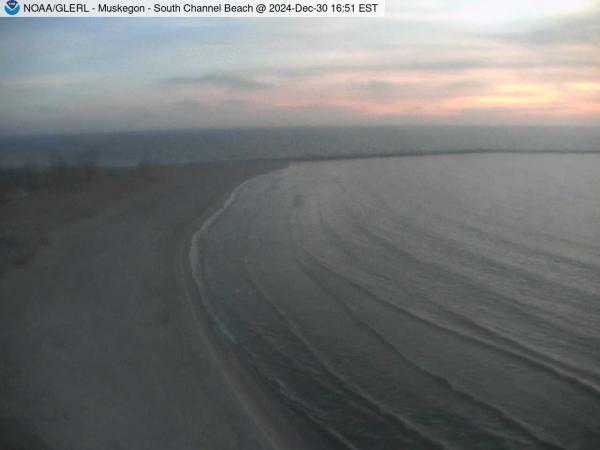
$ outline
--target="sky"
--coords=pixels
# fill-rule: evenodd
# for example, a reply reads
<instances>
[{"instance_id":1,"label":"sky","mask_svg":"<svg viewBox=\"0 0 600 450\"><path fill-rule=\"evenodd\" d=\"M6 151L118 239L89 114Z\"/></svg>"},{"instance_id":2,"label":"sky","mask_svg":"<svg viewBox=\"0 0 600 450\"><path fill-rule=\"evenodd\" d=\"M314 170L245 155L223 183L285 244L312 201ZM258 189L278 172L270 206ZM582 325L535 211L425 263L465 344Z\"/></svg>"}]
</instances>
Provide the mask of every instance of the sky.
<instances>
[{"instance_id":1,"label":"sky","mask_svg":"<svg viewBox=\"0 0 600 450\"><path fill-rule=\"evenodd\" d=\"M600 126L600 0L389 0L386 18L350 19L0 19L0 135L209 128L293 126L442 124L459 125L570 125Z\"/></svg>"}]
</instances>

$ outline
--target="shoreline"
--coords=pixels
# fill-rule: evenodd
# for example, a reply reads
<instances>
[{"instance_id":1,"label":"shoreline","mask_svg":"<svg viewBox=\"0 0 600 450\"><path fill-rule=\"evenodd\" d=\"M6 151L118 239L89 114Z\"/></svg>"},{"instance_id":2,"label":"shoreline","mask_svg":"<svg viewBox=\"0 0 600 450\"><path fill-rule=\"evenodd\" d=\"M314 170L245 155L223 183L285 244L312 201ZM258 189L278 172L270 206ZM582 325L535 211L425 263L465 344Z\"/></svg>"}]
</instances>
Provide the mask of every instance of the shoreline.
<instances>
[{"instance_id":1,"label":"shoreline","mask_svg":"<svg viewBox=\"0 0 600 450\"><path fill-rule=\"evenodd\" d=\"M53 244L25 265L0 277L1 316L0 341L6 362L0 369L0 447L38 450L128 448L133 450L209 448L213 449L315 448L320 436L303 427L292 411L256 380L231 352L225 349L197 302L199 293L192 277L189 259L191 238L237 186L256 176L288 165L280 162L222 163L172 169L165 182L133 194L75 223L62 224L52 234Z\"/></svg>"},{"instance_id":2,"label":"shoreline","mask_svg":"<svg viewBox=\"0 0 600 450\"><path fill-rule=\"evenodd\" d=\"M24 447L34 450L129 448L133 450L198 449L328 448L329 440L290 405L286 404L260 376L231 349L215 327L192 272L190 257L194 238L244 184L255 178L300 161L271 161L225 162L166 168L163 180L94 207L94 213L72 222L60 223L52 233L52 243L25 265L0 277L0 346L4 351L0 377L0 448Z\"/></svg>"},{"instance_id":3,"label":"shoreline","mask_svg":"<svg viewBox=\"0 0 600 450\"><path fill-rule=\"evenodd\" d=\"M235 200L237 193L251 181L286 167L286 166L256 175L244 180L205 211L201 219L189 227L184 240L188 245L182 245L182 269L186 278L189 304L203 338L209 347L211 355L240 403L256 426L266 437L272 448L286 450L331 448L322 441L322 437L304 421L302 417L292 410L261 380L259 375L255 373L241 361L232 345L232 337L227 330L224 330L215 316L203 286L203 281L195 275L193 265L202 264L203 254L202 248L204 235Z\"/></svg>"}]
</instances>

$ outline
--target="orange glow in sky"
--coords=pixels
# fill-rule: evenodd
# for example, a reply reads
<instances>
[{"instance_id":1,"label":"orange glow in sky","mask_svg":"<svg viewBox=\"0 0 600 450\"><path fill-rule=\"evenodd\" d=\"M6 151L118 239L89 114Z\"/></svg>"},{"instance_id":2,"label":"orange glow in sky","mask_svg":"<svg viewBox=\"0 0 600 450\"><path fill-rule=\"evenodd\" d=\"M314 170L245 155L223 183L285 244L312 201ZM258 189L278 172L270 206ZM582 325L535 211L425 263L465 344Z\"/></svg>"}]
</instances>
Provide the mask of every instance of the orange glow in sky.
<instances>
[{"instance_id":1,"label":"orange glow in sky","mask_svg":"<svg viewBox=\"0 0 600 450\"><path fill-rule=\"evenodd\" d=\"M435 123L462 124L527 124L600 126L600 0L389 0L386 19L203 21L77 21L4 22L0 28L0 59L3 63L0 96L0 135L21 132L77 132L122 129L156 129L210 127Z\"/></svg>"}]
</instances>

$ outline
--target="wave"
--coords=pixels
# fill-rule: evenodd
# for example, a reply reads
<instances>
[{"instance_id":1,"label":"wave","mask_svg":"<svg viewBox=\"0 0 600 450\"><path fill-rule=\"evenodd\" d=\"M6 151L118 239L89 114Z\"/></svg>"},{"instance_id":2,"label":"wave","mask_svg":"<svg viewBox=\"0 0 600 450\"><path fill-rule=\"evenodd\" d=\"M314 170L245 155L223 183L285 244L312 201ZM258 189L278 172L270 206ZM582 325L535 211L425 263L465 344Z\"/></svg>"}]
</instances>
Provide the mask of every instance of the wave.
<instances>
[{"instance_id":1,"label":"wave","mask_svg":"<svg viewBox=\"0 0 600 450\"><path fill-rule=\"evenodd\" d=\"M582 341L590 349L596 348L598 344L594 339L584 334L576 328L566 328L562 323L566 319L555 315L550 316L551 322L545 319L549 313L531 303L532 297L528 298L529 302L524 302L518 298L502 294L480 284L476 284L476 279L467 277L435 262L425 261L401 248L397 247L389 238L376 234L354 218L353 222L365 237L382 248L382 252L389 252L398 258L408 260L412 267L425 267L428 272L437 273L439 277L446 277L454 282L460 282L463 288L468 287L483 295L480 298L490 298L497 303L502 303L502 309L506 309L513 320L517 318L529 321L524 325L531 325L534 321L538 329L543 327L553 333L560 330L564 333L569 335L570 340ZM412 294L423 302L442 310L447 318L451 317L461 325L486 336L510 345L525 353L558 365L567 371L577 372L592 380L581 382L599 391L600 375L584 368L575 366L559 357L552 357L521 342L514 338L509 337L506 332L481 324L455 309L451 309L433 301L417 289ZM598 313L597 305L593 303L597 298L596 296L587 296L587 304L581 305L579 313L584 314L588 312ZM456 249L455 253L467 253L475 261L485 261L488 268L494 267L495 263L485 256L475 255L470 255L471 252ZM396 281L382 273L374 275L389 286L393 286ZM336 243L336 247L344 252L348 253L347 246L340 237L332 237ZM335 232L328 227L322 217L325 235L335 236ZM529 283L544 283L533 278L529 278ZM419 238L425 239L429 237L425 231ZM544 299L547 307L550 299L546 295ZM568 292L568 288L564 288L563 293ZM505 278L510 274L504 273ZM451 281L444 281L448 285ZM408 287L403 285L404 290Z\"/></svg>"},{"instance_id":2,"label":"wave","mask_svg":"<svg viewBox=\"0 0 600 450\"><path fill-rule=\"evenodd\" d=\"M240 185L194 237L190 261L206 307L221 334L280 398L330 440L333 447L352 449L377 448L593 448L600 438L600 357L594 318L600 315L593 286L600 282L593 276L600 259L581 240L600 233L593 225L596 215L584 205L600 193L591 176L590 160L600 167L600 157L568 155L578 178L565 186L562 155L473 155L424 158L300 163ZM477 218L488 203L502 219ZM553 204L557 198L570 198L570 203ZM534 239L536 227L544 230Z\"/></svg>"}]
</instances>

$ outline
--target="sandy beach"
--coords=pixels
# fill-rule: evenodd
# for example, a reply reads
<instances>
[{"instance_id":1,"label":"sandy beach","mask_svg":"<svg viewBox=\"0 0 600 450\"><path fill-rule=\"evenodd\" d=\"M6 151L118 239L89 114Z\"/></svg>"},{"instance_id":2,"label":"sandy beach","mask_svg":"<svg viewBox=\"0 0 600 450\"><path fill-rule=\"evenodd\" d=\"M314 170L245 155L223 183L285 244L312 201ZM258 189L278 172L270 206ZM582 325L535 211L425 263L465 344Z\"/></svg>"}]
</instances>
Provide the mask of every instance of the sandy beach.
<instances>
[{"instance_id":1,"label":"sandy beach","mask_svg":"<svg viewBox=\"0 0 600 450\"><path fill-rule=\"evenodd\" d=\"M5 355L0 370L0 449L217 449L302 448L305 438L273 402L266 390L256 386L234 357L221 347L198 298L188 263L190 238L206 218L219 208L233 188L244 180L282 165L275 162L202 165L167 169L159 182L103 207L86 218L56 227L51 236L51 244L24 266L4 274L0 279L1 311L0 344Z\"/></svg>"},{"instance_id":2,"label":"sandy beach","mask_svg":"<svg viewBox=\"0 0 600 450\"><path fill-rule=\"evenodd\" d=\"M458 0L321 3L299 0L292 5L245 2L249 7L204 14L178 2L64 6L4 0L0 30L0 245L0 450L600 450L600 0Z\"/></svg>"}]
</instances>

